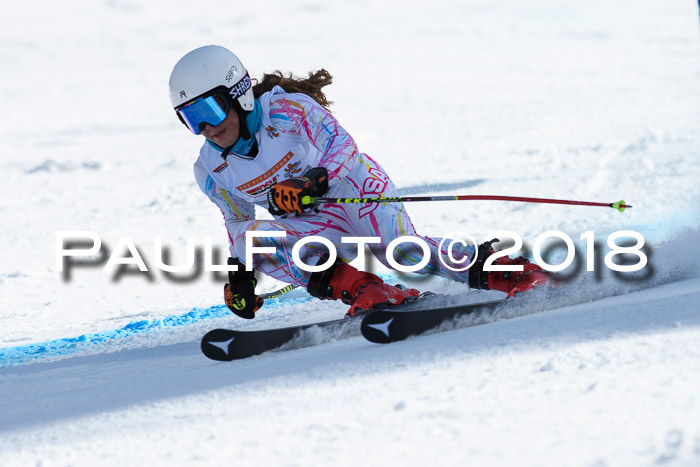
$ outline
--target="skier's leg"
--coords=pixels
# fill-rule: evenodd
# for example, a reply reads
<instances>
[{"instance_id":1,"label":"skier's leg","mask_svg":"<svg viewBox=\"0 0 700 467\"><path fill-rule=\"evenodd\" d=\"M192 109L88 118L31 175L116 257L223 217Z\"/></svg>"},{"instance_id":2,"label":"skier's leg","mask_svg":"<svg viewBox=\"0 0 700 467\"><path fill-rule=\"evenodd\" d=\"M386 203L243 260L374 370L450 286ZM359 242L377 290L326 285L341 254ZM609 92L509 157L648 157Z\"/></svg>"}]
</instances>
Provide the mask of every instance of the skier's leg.
<instances>
[{"instance_id":1,"label":"skier's leg","mask_svg":"<svg viewBox=\"0 0 700 467\"><path fill-rule=\"evenodd\" d=\"M415 273L436 275L468 284L473 288L498 290L512 295L548 283L548 278L540 267L522 258L501 257L494 264L523 266L523 272L483 272L484 261L493 252L490 243L483 245L473 266L466 270L461 270L471 263L475 253L475 247L451 240L436 237L422 236L417 234L403 203L341 204L345 212L344 218L356 221L345 227L356 235L380 237L381 242L370 246L375 256L387 267L394 268L387 260L387 247L392 240L404 236L419 237L429 248L429 259L427 264ZM332 197L396 197L398 194L392 182L381 166L366 155L361 155L362 163L355 166L353 179L358 182L352 186L345 187L348 194L328 195ZM403 266L413 266L419 264L427 254L423 249L414 243L405 242L398 245L392 252L394 261ZM460 263L451 262L448 255L448 248L452 242L452 258L464 261Z\"/></svg>"},{"instance_id":2,"label":"skier's leg","mask_svg":"<svg viewBox=\"0 0 700 467\"><path fill-rule=\"evenodd\" d=\"M302 218L291 218L272 221L261 220L242 223L238 228L234 243L235 254L245 263L246 255L245 233L249 231L257 232L282 231L286 232L285 238L268 237L255 239L251 245L255 247L274 247L274 253L256 253L252 255L253 268L269 276L284 282L306 287L310 294L318 298L340 300L351 306L347 314L352 315L359 309L366 309L379 305L394 305L402 303L409 298L418 296L419 292L414 289L400 289L386 284L376 275L360 271L342 261L352 259L351 248L341 242L344 231L334 223L320 215L307 215ZM319 236L330 240L335 246L338 257L337 261L324 271L311 273L303 270L294 260L292 252L294 245L301 239L310 236ZM299 250L299 259L305 264L314 265L326 262L327 247L313 243L308 243Z\"/></svg>"},{"instance_id":3,"label":"skier's leg","mask_svg":"<svg viewBox=\"0 0 700 467\"><path fill-rule=\"evenodd\" d=\"M429 245L430 257L426 265L416 273L436 275L467 283L468 279L468 271L454 271L446 267L439 259L439 255L447 261L448 240L440 249L442 238L418 235L414 227L403 203L372 203L370 204L344 204L332 205L338 217L354 220L343 227L354 235L377 237L381 239L380 243L370 245L371 251L386 267L393 268L386 258L386 251L390 242L400 237L409 236L417 237ZM330 193L328 197L394 197L398 196L395 186L382 167L368 156L364 154L360 156L360 163L356 164L352 178L357 183L342 186L339 193ZM413 266L421 262L424 256L423 249L414 243L405 242L398 245L393 251L393 259L402 266ZM474 254L474 248L457 243L453 247L452 256L459 260L465 257L466 263L447 263L454 269L467 266Z\"/></svg>"},{"instance_id":4,"label":"skier's leg","mask_svg":"<svg viewBox=\"0 0 700 467\"><path fill-rule=\"evenodd\" d=\"M234 238L234 250L241 262L246 263L246 232L287 232L284 238L263 236L252 239L251 245L255 247L271 247L275 248L275 253L253 253L252 258L253 262L252 267L266 275L281 281L303 287L307 286L310 273L300 268L293 260L292 250L297 241L310 236L319 236L327 239L337 246L336 250L339 257L347 256L348 248L340 242L342 237L349 234L337 226L318 216L305 216L301 218L294 217L272 220L258 220L239 223L237 227ZM299 250L299 259L308 265L316 265L324 254L329 251L321 243L308 243Z\"/></svg>"}]
</instances>

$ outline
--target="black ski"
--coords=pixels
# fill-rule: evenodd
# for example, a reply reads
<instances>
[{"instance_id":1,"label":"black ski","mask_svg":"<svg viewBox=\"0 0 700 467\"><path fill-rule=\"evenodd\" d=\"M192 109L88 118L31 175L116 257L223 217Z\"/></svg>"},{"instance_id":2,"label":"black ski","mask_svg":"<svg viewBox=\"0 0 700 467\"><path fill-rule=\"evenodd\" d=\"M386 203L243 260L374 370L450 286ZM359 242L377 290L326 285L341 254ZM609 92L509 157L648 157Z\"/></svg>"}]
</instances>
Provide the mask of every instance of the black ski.
<instances>
[{"instance_id":1,"label":"black ski","mask_svg":"<svg viewBox=\"0 0 700 467\"><path fill-rule=\"evenodd\" d=\"M363 319L361 325L361 333L368 340L375 343L389 343L402 340L412 336L421 334L436 328L442 324L464 316L491 312L501 308L507 303L518 302L518 299L499 299L493 301L462 305L421 309L409 311L389 310L377 310L369 312Z\"/></svg>"},{"instance_id":2,"label":"black ski","mask_svg":"<svg viewBox=\"0 0 700 467\"><path fill-rule=\"evenodd\" d=\"M361 324L361 333L367 340L377 343L388 343L398 341L433 330L446 330L489 323L499 320L512 318L562 307L591 301L615 294L614 292L601 290L596 293L577 294L567 287L561 286L555 289L542 288L517 295L513 298L495 299L491 301L468 304L455 304L454 297L436 295L433 300L421 302L415 306L407 309L373 310L366 314Z\"/></svg>"},{"instance_id":3,"label":"black ski","mask_svg":"<svg viewBox=\"0 0 700 467\"><path fill-rule=\"evenodd\" d=\"M308 345L314 345L314 330L319 330L321 334L342 335L351 326L357 327L358 316L352 318L340 319L304 325L270 329L245 331L226 329L217 329L210 331L204 335L201 341L201 350L208 358L219 361L229 361L246 358L279 348L298 337L303 339L304 333L308 334Z\"/></svg>"},{"instance_id":4,"label":"black ski","mask_svg":"<svg viewBox=\"0 0 700 467\"><path fill-rule=\"evenodd\" d=\"M205 356L211 359L219 361L229 361L246 358L279 348L294 341L294 348L316 345L335 339L359 335L358 323L360 318L372 310L368 310L353 317L295 326L279 328L247 331L227 329L217 329L207 332L202 338L200 347ZM410 310L418 306L423 306L427 303L440 303L435 294L427 292L417 299L409 303L401 305L392 309Z\"/></svg>"}]
</instances>

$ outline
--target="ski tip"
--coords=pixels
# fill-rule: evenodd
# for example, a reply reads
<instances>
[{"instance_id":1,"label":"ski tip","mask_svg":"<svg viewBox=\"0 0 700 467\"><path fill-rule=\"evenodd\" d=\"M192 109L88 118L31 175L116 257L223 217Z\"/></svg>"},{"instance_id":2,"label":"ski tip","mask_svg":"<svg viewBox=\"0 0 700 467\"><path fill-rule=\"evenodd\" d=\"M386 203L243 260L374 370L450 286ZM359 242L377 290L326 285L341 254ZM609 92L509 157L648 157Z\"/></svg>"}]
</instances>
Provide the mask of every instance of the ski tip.
<instances>
[{"instance_id":1,"label":"ski tip","mask_svg":"<svg viewBox=\"0 0 700 467\"><path fill-rule=\"evenodd\" d=\"M394 320L394 317L386 316L381 312L384 310L376 310L365 316L360 326L362 335L370 342L381 344L391 343L395 340L393 335L390 331L391 324Z\"/></svg>"},{"instance_id":2,"label":"ski tip","mask_svg":"<svg viewBox=\"0 0 700 467\"><path fill-rule=\"evenodd\" d=\"M218 361L231 361L237 358L232 351L234 347L235 333L225 329L215 329L206 333L203 337L200 344L200 348L202 352L207 358Z\"/></svg>"}]
</instances>

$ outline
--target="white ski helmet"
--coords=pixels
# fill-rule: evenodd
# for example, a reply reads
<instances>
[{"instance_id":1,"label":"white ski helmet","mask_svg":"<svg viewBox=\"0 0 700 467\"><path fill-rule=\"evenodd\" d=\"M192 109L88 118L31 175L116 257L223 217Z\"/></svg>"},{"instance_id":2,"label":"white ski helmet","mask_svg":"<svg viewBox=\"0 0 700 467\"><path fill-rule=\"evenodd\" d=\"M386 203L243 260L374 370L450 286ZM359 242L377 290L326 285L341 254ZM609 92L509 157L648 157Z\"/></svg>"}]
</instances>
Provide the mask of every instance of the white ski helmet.
<instances>
[{"instance_id":1,"label":"white ski helmet","mask_svg":"<svg viewBox=\"0 0 700 467\"><path fill-rule=\"evenodd\" d=\"M176 110L183 105L219 87L225 87L233 99L237 100L243 112L251 112L254 108L254 99L251 81L246 69L236 55L224 47L213 45L208 45L193 50L179 60L172 71L169 82L171 104Z\"/></svg>"}]
</instances>

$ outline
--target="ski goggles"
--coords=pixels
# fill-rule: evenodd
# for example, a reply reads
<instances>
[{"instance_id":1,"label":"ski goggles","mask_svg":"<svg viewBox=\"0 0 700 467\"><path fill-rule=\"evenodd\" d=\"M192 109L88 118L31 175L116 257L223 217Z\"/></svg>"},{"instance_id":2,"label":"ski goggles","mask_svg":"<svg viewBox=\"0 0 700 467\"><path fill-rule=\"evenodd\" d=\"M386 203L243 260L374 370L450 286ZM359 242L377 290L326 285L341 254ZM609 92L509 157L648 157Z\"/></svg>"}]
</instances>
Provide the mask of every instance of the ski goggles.
<instances>
[{"instance_id":1,"label":"ski goggles","mask_svg":"<svg viewBox=\"0 0 700 467\"><path fill-rule=\"evenodd\" d=\"M231 107L231 99L226 91L216 90L214 92L203 95L180 107L176 111L180 120L196 135L200 135L205 123L215 127L222 123Z\"/></svg>"},{"instance_id":2,"label":"ski goggles","mask_svg":"<svg viewBox=\"0 0 700 467\"><path fill-rule=\"evenodd\" d=\"M232 106L234 100L245 94L252 86L251 80L247 72L242 79L235 84L230 89L223 86L218 87L207 93L187 103L176 109L176 112L181 121L196 135L200 135L204 124L208 124L212 126L218 126L223 122Z\"/></svg>"}]
</instances>

